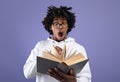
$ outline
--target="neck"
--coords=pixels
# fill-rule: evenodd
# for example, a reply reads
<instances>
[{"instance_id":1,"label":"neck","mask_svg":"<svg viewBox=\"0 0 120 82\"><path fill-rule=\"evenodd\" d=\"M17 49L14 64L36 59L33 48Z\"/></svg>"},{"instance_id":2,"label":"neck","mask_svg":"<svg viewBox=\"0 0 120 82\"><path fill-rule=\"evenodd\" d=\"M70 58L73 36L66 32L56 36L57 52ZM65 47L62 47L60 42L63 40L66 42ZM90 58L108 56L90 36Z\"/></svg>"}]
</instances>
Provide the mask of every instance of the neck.
<instances>
[{"instance_id":1,"label":"neck","mask_svg":"<svg viewBox=\"0 0 120 82\"><path fill-rule=\"evenodd\" d=\"M52 39L58 42L64 41L67 37L63 38L65 39L59 40L54 37L49 37Z\"/></svg>"}]
</instances>

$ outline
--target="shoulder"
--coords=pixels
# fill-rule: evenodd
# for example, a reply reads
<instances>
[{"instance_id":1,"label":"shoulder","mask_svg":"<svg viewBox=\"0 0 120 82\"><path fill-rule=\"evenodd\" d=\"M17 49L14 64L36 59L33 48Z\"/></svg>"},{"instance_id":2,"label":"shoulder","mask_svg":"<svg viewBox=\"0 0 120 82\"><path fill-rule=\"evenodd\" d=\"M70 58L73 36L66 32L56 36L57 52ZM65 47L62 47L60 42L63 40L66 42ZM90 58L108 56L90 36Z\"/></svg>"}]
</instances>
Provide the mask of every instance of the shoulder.
<instances>
[{"instance_id":1,"label":"shoulder","mask_svg":"<svg viewBox=\"0 0 120 82\"><path fill-rule=\"evenodd\" d=\"M81 44L75 41L75 38L74 41L73 41L68 45L74 49L78 50L77 51L82 53L86 55L86 51L85 47Z\"/></svg>"},{"instance_id":2,"label":"shoulder","mask_svg":"<svg viewBox=\"0 0 120 82\"><path fill-rule=\"evenodd\" d=\"M49 48L49 41L45 40L41 40L40 42L39 40L33 48L32 51L36 52L37 54L41 54L43 50L46 50L44 49Z\"/></svg>"},{"instance_id":3,"label":"shoulder","mask_svg":"<svg viewBox=\"0 0 120 82\"><path fill-rule=\"evenodd\" d=\"M39 40L35 46L35 48L40 48L41 47L42 48L48 44L49 44L50 41L46 40L41 40L40 42Z\"/></svg>"},{"instance_id":4,"label":"shoulder","mask_svg":"<svg viewBox=\"0 0 120 82\"><path fill-rule=\"evenodd\" d=\"M76 47L81 49L85 49L85 47L81 44L76 42L74 43Z\"/></svg>"},{"instance_id":5,"label":"shoulder","mask_svg":"<svg viewBox=\"0 0 120 82\"><path fill-rule=\"evenodd\" d=\"M85 49L83 45L75 41L75 39L70 37L69 44L71 46L82 49Z\"/></svg>"}]
</instances>

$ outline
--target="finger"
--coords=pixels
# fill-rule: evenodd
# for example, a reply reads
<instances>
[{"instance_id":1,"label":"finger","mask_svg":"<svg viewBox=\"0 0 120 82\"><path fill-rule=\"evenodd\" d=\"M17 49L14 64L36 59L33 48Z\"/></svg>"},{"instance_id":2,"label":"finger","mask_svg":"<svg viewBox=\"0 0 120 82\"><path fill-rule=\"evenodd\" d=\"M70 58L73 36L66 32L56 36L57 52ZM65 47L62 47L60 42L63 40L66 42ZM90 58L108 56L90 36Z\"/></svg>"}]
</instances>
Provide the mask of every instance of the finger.
<instances>
[{"instance_id":1,"label":"finger","mask_svg":"<svg viewBox=\"0 0 120 82\"><path fill-rule=\"evenodd\" d=\"M69 75L75 76L76 75L74 69L71 68L69 72Z\"/></svg>"},{"instance_id":2,"label":"finger","mask_svg":"<svg viewBox=\"0 0 120 82\"><path fill-rule=\"evenodd\" d=\"M56 67L55 69L54 67L55 71L59 74L57 75L61 76L63 79L66 75L63 71Z\"/></svg>"},{"instance_id":3,"label":"finger","mask_svg":"<svg viewBox=\"0 0 120 82\"><path fill-rule=\"evenodd\" d=\"M62 80L62 77L59 76L57 72L56 74L56 71L53 69L49 69L47 73L51 76L60 81Z\"/></svg>"},{"instance_id":4,"label":"finger","mask_svg":"<svg viewBox=\"0 0 120 82\"><path fill-rule=\"evenodd\" d=\"M53 70L55 69L49 69L48 72L49 75L55 77L53 76L58 76L58 74Z\"/></svg>"}]
</instances>

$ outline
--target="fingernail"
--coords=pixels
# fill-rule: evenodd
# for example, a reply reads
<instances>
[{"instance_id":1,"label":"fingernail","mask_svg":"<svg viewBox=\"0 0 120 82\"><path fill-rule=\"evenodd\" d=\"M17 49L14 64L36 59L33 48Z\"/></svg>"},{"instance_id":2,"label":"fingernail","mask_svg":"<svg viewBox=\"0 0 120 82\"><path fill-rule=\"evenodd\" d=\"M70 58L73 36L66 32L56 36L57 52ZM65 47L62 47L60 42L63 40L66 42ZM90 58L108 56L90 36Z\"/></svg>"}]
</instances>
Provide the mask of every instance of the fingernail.
<instances>
[{"instance_id":1,"label":"fingernail","mask_svg":"<svg viewBox=\"0 0 120 82\"><path fill-rule=\"evenodd\" d=\"M49 69L48 68L48 72L51 72L53 70Z\"/></svg>"},{"instance_id":2,"label":"fingernail","mask_svg":"<svg viewBox=\"0 0 120 82\"><path fill-rule=\"evenodd\" d=\"M55 68L53 68L57 71L59 69Z\"/></svg>"},{"instance_id":3,"label":"fingernail","mask_svg":"<svg viewBox=\"0 0 120 82\"><path fill-rule=\"evenodd\" d=\"M50 74L48 71L47 74Z\"/></svg>"}]
</instances>

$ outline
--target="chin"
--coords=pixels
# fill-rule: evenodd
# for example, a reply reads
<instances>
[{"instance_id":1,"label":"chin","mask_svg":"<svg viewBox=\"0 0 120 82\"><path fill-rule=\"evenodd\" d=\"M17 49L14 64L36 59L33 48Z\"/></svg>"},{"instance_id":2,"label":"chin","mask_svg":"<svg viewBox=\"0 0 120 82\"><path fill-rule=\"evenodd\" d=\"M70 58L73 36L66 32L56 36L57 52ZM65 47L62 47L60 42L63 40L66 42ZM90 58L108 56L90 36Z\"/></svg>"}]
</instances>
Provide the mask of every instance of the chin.
<instances>
[{"instance_id":1,"label":"chin","mask_svg":"<svg viewBox=\"0 0 120 82\"><path fill-rule=\"evenodd\" d=\"M63 41L65 38L65 36L60 37L59 35L57 38L56 36L56 40L59 41Z\"/></svg>"},{"instance_id":2,"label":"chin","mask_svg":"<svg viewBox=\"0 0 120 82\"><path fill-rule=\"evenodd\" d=\"M60 38L57 40L62 41L66 38Z\"/></svg>"}]
</instances>

